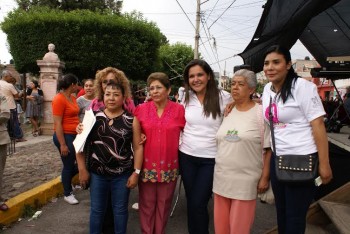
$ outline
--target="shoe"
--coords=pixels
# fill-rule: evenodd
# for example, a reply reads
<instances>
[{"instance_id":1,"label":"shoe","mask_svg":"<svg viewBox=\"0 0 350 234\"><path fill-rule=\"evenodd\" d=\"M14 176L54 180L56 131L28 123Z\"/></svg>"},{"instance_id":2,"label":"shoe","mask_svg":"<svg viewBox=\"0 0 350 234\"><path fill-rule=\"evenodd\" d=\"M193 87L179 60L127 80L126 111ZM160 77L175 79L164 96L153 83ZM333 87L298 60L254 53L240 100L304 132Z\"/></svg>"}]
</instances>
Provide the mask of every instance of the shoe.
<instances>
[{"instance_id":1,"label":"shoe","mask_svg":"<svg viewBox=\"0 0 350 234\"><path fill-rule=\"evenodd\" d=\"M39 131L35 131L31 134L35 137L37 137L39 135L38 132Z\"/></svg>"},{"instance_id":2,"label":"shoe","mask_svg":"<svg viewBox=\"0 0 350 234\"><path fill-rule=\"evenodd\" d=\"M68 195L70 196L64 196L64 200L68 203L72 205L78 204L79 202L75 197L73 194Z\"/></svg>"}]
</instances>

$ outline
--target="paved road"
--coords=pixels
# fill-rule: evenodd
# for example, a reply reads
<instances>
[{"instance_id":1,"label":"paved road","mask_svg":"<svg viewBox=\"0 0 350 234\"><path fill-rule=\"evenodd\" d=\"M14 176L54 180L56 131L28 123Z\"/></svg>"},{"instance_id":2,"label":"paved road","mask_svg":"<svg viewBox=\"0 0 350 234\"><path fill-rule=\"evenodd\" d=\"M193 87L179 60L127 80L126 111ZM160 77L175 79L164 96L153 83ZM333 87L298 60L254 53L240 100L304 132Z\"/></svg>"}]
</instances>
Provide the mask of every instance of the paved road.
<instances>
[{"instance_id":1,"label":"paved road","mask_svg":"<svg viewBox=\"0 0 350 234\"><path fill-rule=\"evenodd\" d=\"M13 225L12 228L8 229L3 232L5 234L37 234L46 233L59 234L63 233L70 234L79 234L88 233L89 217L89 191L79 191L76 193L80 203L80 204L73 206L65 203L61 197L55 202L50 203L42 208L42 215L36 220L28 221L28 218L21 221ZM263 233L275 225L275 219L276 221L274 206L258 203L255 222L253 227L252 234L258 234ZM186 220L186 212L185 197L182 189L179 202L173 216L169 220L166 233L169 234L183 234L187 233ZM138 212L130 207L137 199L138 194L137 190L133 190L130 197L128 229L128 233L132 234L136 234L140 233L138 216ZM213 224L211 221L210 226L210 233L214 233L213 228ZM211 215L212 213L212 203L211 201L209 208Z\"/></svg>"}]
</instances>

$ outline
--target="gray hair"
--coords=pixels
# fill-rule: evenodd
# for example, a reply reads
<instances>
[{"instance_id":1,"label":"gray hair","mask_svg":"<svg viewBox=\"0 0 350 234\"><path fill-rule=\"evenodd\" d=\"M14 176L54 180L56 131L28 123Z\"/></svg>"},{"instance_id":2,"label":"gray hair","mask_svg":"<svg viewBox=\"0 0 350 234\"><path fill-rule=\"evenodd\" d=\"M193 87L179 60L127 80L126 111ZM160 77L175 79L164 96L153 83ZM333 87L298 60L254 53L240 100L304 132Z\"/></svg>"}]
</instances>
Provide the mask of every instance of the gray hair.
<instances>
[{"instance_id":1,"label":"gray hair","mask_svg":"<svg viewBox=\"0 0 350 234\"><path fill-rule=\"evenodd\" d=\"M1 79L2 79L7 76L13 77L12 73L8 70L3 70L1 74Z\"/></svg>"},{"instance_id":2,"label":"gray hair","mask_svg":"<svg viewBox=\"0 0 350 234\"><path fill-rule=\"evenodd\" d=\"M257 81L256 74L252 71L245 69L240 69L234 73L233 77L240 76L244 77L246 80L248 84L249 88L256 88L257 84Z\"/></svg>"}]
</instances>

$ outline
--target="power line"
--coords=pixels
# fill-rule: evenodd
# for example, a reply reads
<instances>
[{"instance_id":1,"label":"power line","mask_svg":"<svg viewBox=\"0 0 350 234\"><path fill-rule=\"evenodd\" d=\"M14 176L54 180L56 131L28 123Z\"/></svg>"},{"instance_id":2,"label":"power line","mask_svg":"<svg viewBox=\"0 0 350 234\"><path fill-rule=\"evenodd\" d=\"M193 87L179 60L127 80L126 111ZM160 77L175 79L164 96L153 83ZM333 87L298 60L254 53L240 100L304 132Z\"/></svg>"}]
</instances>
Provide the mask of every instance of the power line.
<instances>
[{"instance_id":1,"label":"power line","mask_svg":"<svg viewBox=\"0 0 350 234\"><path fill-rule=\"evenodd\" d=\"M217 4L219 1L220 0L217 0L215 4L211 10L208 16L207 15L207 19L208 19L215 8Z\"/></svg>"},{"instance_id":2,"label":"power line","mask_svg":"<svg viewBox=\"0 0 350 234\"><path fill-rule=\"evenodd\" d=\"M236 0L233 0L233 1L222 13L208 28L209 30L213 24L218 20L222 17L221 16L233 5L234 2L235 4Z\"/></svg>"},{"instance_id":3,"label":"power line","mask_svg":"<svg viewBox=\"0 0 350 234\"><path fill-rule=\"evenodd\" d=\"M187 14L184 10L180 3L179 4L178 0L176 0L176 1L185 15L195 30L195 27L191 20L190 19Z\"/></svg>"}]
</instances>

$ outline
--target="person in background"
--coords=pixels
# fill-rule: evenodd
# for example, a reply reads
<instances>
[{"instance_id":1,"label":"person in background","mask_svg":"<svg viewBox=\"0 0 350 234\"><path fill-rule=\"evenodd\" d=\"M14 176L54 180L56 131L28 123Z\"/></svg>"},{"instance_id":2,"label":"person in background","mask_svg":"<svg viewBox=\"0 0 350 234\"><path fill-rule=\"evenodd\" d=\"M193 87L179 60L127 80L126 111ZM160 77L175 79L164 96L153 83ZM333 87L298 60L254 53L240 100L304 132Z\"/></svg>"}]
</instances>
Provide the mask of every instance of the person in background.
<instances>
[{"instance_id":1,"label":"person in background","mask_svg":"<svg viewBox=\"0 0 350 234\"><path fill-rule=\"evenodd\" d=\"M18 92L12 83L16 80L15 79L10 71L6 70L5 69L2 73L2 78L0 81L0 88L2 89L2 93L6 100L11 113L10 118L8 122L8 131L11 138L16 139L17 142L21 142L26 141L23 137L23 132L20 126L15 99L16 98L20 98L23 94L23 92Z\"/></svg>"},{"instance_id":2,"label":"person in background","mask_svg":"<svg viewBox=\"0 0 350 234\"><path fill-rule=\"evenodd\" d=\"M76 156L73 142L76 136L76 127L79 123L79 107L73 94L76 92L76 87L79 79L73 74L66 74L59 80L57 89L60 91L53 99L52 104L52 109L54 124L53 142L58 149L63 163L63 167L61 175L61 179L64 190L64 200L68 203L73 205L79 203L72 192L71 179L79 172L76 163Z\"/></svg>"},{"instance_id":3,"label":"person in background","mask_svg":"<svg viewBox=\"0 0 350 234\"><path fill-rule=\"evenodd\" d=\"M183 80L182 84L181 88L180 86L177 93L177 97L176 102L181 103L183 103L185 96L185 86L184 88L185 84Z\"/></svg>"},{"instance_id":4,"label":"person in background","mask_svg":"<svg viewBox=\"0 0 350 234\"><path fill-rule=\"evenodd\" d=\"M179 150L179 156L180 170L186 194L187 202L187 214L188 230L190 234L208 234L209 218L207 207L209 200L212 195L213 173L214 173L215 157L217 153L216 138L216 134L221 124L223 117L223 112L226 105L232 101L231 95L228 92L218 89L213 71L207 62L199 59L194 59L186 67L184 71L185 91L185 100L184 100L186 124L183 131L182 140Z\"/></svg>"},{"instance_id":5,"label":"person in background","mask_svg":"<svg viewBox=\"0 0 350 234\"><path fill-rule=\"evenodd\" d=\"M329 163L328 146L327 136L323 119L325 112L318 94L316 85L304 79L298 77L292 66L290 51L278 44L267 49L264 56L264 65L263 70L270 83L264 86L263 97L263 112L265 117L265 121L269 121L269 116L270 104L273 109L273 126L275 138L276 149L273 149L270 174L272 188L274 192L277 215L278 233L304 233L306 226L306 215L309 207L313 199L316 188L314 182L306 183L285 183L277 180L275 170L275 155L301 155L314 154L318 155L319 161L318 172L322 180L323 185L329 183L332 177L332 171Z\"/></svg>"},{"instance_id":6,"label":"person in background","mask_svg":"<svg viewBox=\"0 0 350 234\"><path fill-rule=\"evenodd\" d=\"M221 234L232 233L249 234L254 220L257 194L265 192L269 186L269 172L271 152L270 147L270 131L268 125L263 119L263 115L261 106L253 101L253 94L257 85L257 81L255 73L245 69L241 69L234 73L231 85L231 93L232 97L235 101L235 105L232 111L224 118L216 136L218 148L215 163L213 188L214 196L214 218L215 234ZM266 151L262 158L262 146Z\"/></svg>"},{"instance_id":7,"label":"person in background","mask_svg":"<svg viewBox=\"0 0 350 234\"><path fill-rule=\"evenodd\" d=\"M7 156L7 146L10 142L10 138L7 129L7 123L10 117L10 109L9 109L6 97L4 96L2 92L2 88L0 86L0 211L6 211L10 208L5 204L5 200L2 196L2 187L3 175L5 167Z\"/></svg>"},{"instance_id":8,"label":"person in background","mask_svg":"<svg viewBox=\"0 0 350 234\"><path fill-rule=\"evenodd\" d=\"M39 126L39 120L41 116L42 118L42 110L43 96L43 92L37 87L39 86L37 81L33 80L33 81L29 83L29 85L30 89L28 89L26 98L28 99L26 110L26 118L29 118L32 125L32 134L35 138L36 137L41 134L41 132Z\"/></svg>"},{"instance_id":9,"label":"person in background","mask_svg":"<svg viewBox=\"0 0 350 234\"><path fill-rule=\"evenodd\" d=\"M80 122L82 122L85 114L85 111L88 110L89 107L91 103L95 96L94 89L94 80L92 79L85 79L87 80L83 80L84 90L85 94L84 95L77 98L77 102L79 107L79 118Z\"/></svg>"},{"instance_id":10,"label":"person in background","mask_svg":"<svg viewBox=\"0 0 350 234\"><path fill-rule=\"evenodd\" d=\"M101 70L96 73L95 86L94 84L95 90L95 98L91 103L91 107L93 111L102 110L104 109L103 97L105 89L107 84L110 80L114 80L118 83L123 84L125 81L126 76L125 75L122 71L112 67L108 67ZM131 113L135 110L135 106L132 100L131 93L132 92L128 92L126 98L126 100L124 104L124 109L130 113ZM129 83L128 84L130 87Z\"/></svg>"},{"instance_id":11,"label":"person in background","mask_svg":"<svg viewBox=\"0 0 350 234\"><path fill-rule=\"evenodd\" d=\"M344 106L345 110L350 117L350 87L349 85L346 89L346 92L344 100ZM350 136L349 137L350 139Z\"/></svg>"},{"instance_id":12,"label":"person in background","mask_svg":"<svg viewBox=\"0 0 350 234\"><path fill-rule=\"evenodd\" d=\"M151 234L155 233L163 234L168 220L179 171L178 154L178 150L180 134L185 124L184 107L168 99L171 91L169 78L165 73L157 72L149 75L147 82L148 89L152 100L136 107L135 114L141 125L142 131L148 138L144 145L144 161L142 166L139 187L139 210L140 216L141 232L145 234Z\"/></svg>"},{"instance_id":13,"label":"person in background","mask_svg":"<svg viewBox=\"0 0 350 234\"><path fill-rule=\"evenodd\" d=\"M126 81L120 84L113 80L106 84L104 95L105 110L96 113L96 122L88 137L87 147L91 147L91 155L77 154L77 160L80 174L79 175L81 185L84 189L90 180L90 194L91 200L90 223L90 234L98 234L102 233L103 225L107 209L109 196L111 196L111 208L113 209L114 229L114 233L126 234L128 215L128 202L130 190L136 187L138 183L140 170L143 158L143 146L139 144L141 137L141 130L140 125L136 118L131 114L123 109L123 104L130 91ZM89 157L88 169L86 164L85 157Z\"/></svg>"}]
</instances>

